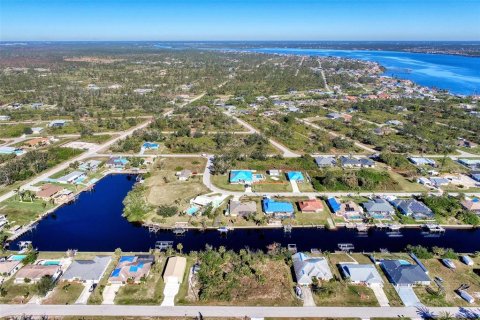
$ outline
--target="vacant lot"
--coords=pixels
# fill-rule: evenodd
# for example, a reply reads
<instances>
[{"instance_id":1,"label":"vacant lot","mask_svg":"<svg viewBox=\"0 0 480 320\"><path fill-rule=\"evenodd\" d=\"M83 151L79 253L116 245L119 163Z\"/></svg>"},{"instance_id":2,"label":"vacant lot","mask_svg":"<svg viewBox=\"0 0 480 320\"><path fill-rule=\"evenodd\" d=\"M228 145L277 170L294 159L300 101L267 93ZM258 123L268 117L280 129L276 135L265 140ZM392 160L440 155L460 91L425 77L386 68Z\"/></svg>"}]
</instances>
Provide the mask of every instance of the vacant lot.
<instances>
[{"instance_id":1,"label":"vacant lot","mask_svg":"<svg viewBox=\"0 0 480 320\"><path fill-rule=\"evenodd\" d=\"M26 303L34 294L34 286L30 284L14 284L14 279L12 278L7 281L3 283L1 287L3 292L0 296L0 303L11 304L17 304Z\"/></svg>"},{"instance_id":2,"label":"vacant lot","mask_svg":"<svg viewBox=\"0 0 480 320\"><path fill-rule=\"evenodd\" d=\"M41 302L44 304L53 304L57 305L64 304L73 304L77 300L84 288L84 285L80 283L70 282L60 282L56 287L52 293L46 299Z\"/></svg>"},{"instance_id":3,"label":"vacant lot","mask_svg":"<svg viewBox=\"0 0 480 320\"><path fill-rule=\"evenodd\" d=\"M466 284L471 287L466 291L471 295L475 297L476 293L480 292L480 276L476 275L473 270L473 267L468 266L457 260L454 261L456 268L454 271L444 266L440 260L436 259L429 259L422 261L429 271L429 276L433 279L436 277L441 277L444 281L443 285L445 289L445 294L435 294L435 292L439 292L439 287L433 282L428 290L424 287L415 288L415 291L422 303L428 306L471 306L455 292L462 284ZM480 306L478 299L476 299L473 305ZM476 258L476 265L480 261ZM433 294L429 292L434 292Z\"/></svg>"},{"instance_id":4,"label":"vacant lot","mask_svg":"<svg viewBox=\"0 0 480 320\"><path fill-rule=\"evenodd\" d=\"M188 181L179 181L175 173L184 169L188 169L195 173L203 173L206 159L202 158L166 158L158 160L150 177L145 180L145 185L148 189L146 197L149 203L156 206L167 205L175 205L181 210L186 209L190 200L198 195L206 193L209 191L203 184L200 176L191 177Z\"/></svg>"},{"instance_id":5,"label":"vacant lot","mask_svg":"<svg viewBox=\"0 0 480 320\"><path fill-rule=\"evenodd\" d=\"M240 254L229 251L225 252L209 251L200 254L201 267L198 276L198 283L195 289L198 293L199 300L190 303L206 305L252 305L279 306L298 305L293 293L293 283L290 269L283 259L270 258L261 253L244 252Z\"/></svg>"}]
</instances>

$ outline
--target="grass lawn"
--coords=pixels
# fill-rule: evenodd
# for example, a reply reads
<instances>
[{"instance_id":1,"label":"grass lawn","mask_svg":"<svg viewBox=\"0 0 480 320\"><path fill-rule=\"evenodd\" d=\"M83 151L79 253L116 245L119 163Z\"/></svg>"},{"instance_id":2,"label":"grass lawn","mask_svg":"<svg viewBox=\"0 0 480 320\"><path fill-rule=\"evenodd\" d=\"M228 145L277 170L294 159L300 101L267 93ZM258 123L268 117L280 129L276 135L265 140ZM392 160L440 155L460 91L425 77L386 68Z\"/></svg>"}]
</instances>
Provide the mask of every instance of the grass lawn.
<instances>
[{"instance_id":1,"label":"grass lawn","mask_svg":"<svg viewBox=\"0 0 480 320\"><path fill-rule=\"evenodd\" d=\"M6 293L5 295L0 295L0 303L17 304L26 303L34 294L34 288L32 284L14 284L14 280L15 279L11 278L2 285L2 287Z\"/></svg>"},{"instance_id":2,"label":"grass lawn","mask_svg":"<svg viewBox=\"0 0 480 320\"><path fill-rule=\"evenodd\" d=\"M418 287L414 289L421 302L428 306L472 306L455 293L455 290L463 284L471 285L467 292L474 296L475 296L474 292L480 292L480 277L473 272L473 268L468 266L457 260L455 260L456 270L451 270L444 266L440 260L436 259L421 260L429 271L429 275L432 279L437 276L445 280L443 284L445 288L445 296L430 294L425 287ZM432 282L431 286L436 292L438 288L436 284ZM480 304L477 298L473 305L479 306ZM480 261L477 257L474 262L478 265Z\"/></svg>"},{"instance_id":3,"label":"grass lawn","mask_svg":"<svg viewBox=\"0 0 480 320\"><path fill-rule=\"evenodd\" d=\"M151 305L157 305L161 303L163 299L163 295L164 283L162 278L162 274L166 261L166 257L161 257L152 268L145 282L137 284L127 284L121 287L115 298L115 304L121 304L132 305L136 304L140 305L144 304Z\"/></svg>"},{"instance_id":4,"label":"grass lawn","mask_svg":"<svg viewBox=\"0 0 480 320\"><path fill-rule=\"evenodd\" d=\"M24 225L29 223L36 218L41 214L49 209L54 208L52 204L45 202L39 199L35 199L32 203L28 200L21 202L19 200L15 200L15 197L11 197L5 201L0 204L0 215L6 215L9 221L10 226L19 225Z\"/></svg>"},{"instance_id":5,"label":"grass lawn","mask_svg":"<svg viewBox=\"0 0 480 320\"><path fill-rule=\"evenodd\" d=\"M313 295L317 306L378 306L378 302L372 290L365 286L354 285L344 281L338 281L333 280L326 282L322 282L320 290Z\"/></svg>"},{"instance_id":6,"label":"grass lawn","mask_svg":"<svg viewBox=\"0 0 480 320\"><path fill-rule=\"evenodd\" d=\"M389 171L389 174L392 179L397 182L403 192L421 192L428 191L428 188L418 183L408 181L406 178L397 173L393 171Z\"/></svg>"},{"instance_id":7,"label":"grass lawn","mask_svg":"<svg viewBox=\"0 0 480 320\"><path fill-rule=\"evenodd\" d=\"M321 212L317 213L303 213L299 211L295 213L295 222L300 225L323 225L327 224L327 220L330 216L328 209L323 208L325 209Z\"/></svg>"},{"instance_id":8,"label":"grass lawn","mask_svg":"<svg viewBox=\"0 0 480 320\"><path fill-rule=\"evenodd\" d=\"M245 189L244 185L242 184L230 184L229 181L229 176L227 175L211 175L211 180L212 184L222 189L232 191L244 191Z\"/></svg>"},{"instance_id":9,"label":"grass lawn","mask_svg":"<svg viewBox=\"0 0 480 320\"><path fill-rule=\"evenodd\" d=\"M99 135L90 135L81 137L78 141L101 144L113 138L113 135L106 134L103 134Z\"/></svg>"},{"instance_id":10,"label":"grass lawn","mask_svg":"<svg viewBox=\"0 0 480 320\"><path fill-rule=\"evenodd\" d=\"M73 282L60 282L55 288L53 292L41 303L46 304L57 304L55 305L64 304L73 304L77 300L84 288L84 284Z\"/></svg>"},{"instance_id":11,"label":"grass lawn","mask_svg":"<svg viewBox=\"0 0 480 320\"><path fill-rule=\"evenodd\" d=\"M253 184L252 188L254 192L292 192L292 188L290 183L288 182L282 182L280 183L265 183Z\"/></svg>"}]
</instances>

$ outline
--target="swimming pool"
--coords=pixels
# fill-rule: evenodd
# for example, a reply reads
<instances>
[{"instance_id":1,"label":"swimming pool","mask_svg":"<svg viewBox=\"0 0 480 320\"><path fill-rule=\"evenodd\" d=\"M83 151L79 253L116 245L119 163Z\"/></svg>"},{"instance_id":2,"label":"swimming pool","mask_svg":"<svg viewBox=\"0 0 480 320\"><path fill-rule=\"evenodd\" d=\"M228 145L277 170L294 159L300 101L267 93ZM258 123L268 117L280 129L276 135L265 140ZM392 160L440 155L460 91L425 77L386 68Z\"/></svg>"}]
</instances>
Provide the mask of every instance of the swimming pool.
<instances>
[{"instance_id":1,"label":"swimming pool","mask_svg":"<svg viewBox=\"0 0 480 320\"><path fill-rule=\"evenodd\" d=\"M27 256L25 255L13 255L9 257L8 260L13 261L21 261Z\"/></svg>"},{"instance_id":2,"label":"swimming pool","mask_svg":"<svg viewBox=\"0 0 480 320\"><path fill-rule=\"evenodd\" d=\"M60 265L60 261L56 260L46 260L41 263L41 264L45 266L55 266Z\"/></svg>"},{"instance_id":3,"label":"swimming pool","mask_svg":"<svg viewBox=\"0 0 480 320\"><path fill-rule=\"evenodd\" d=\"M405 260L398 260L398 262L402 265L410 265L411 263Z\"/></svg>"},{"instance_id":4,"label":"swimming pool","mask_svg":"<svg viewBox=\"0 0 480 320\"><path fill-rule=\"evenodd\" d=\"M187 214L189 215L193 215L200 209L197 207L193 206L189 208L186 211Z\"/></svg>"}]
</instances>

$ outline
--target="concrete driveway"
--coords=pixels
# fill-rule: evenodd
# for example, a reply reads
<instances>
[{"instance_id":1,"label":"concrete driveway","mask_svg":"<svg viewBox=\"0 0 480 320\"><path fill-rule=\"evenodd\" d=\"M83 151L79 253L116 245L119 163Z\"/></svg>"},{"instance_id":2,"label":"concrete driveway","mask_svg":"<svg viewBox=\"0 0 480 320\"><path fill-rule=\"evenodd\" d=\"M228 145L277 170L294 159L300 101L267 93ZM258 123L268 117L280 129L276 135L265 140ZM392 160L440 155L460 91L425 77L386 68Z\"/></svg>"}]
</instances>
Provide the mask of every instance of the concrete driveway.
<instances>
[{"instance_id":1,"label":"concrete driveway","mask_svg":"<svg viewBox=\"0 0 480 320\"><path fill-rule=\"evenodd\" d=\"M292 191L295 193L300 193L300 190L299 190L297 182L293 180L290 181L292 187Z\"/></svg>"},{"instance_id":2,"label":"concrete driveway","mask_svg":"<svg viewBox=\"0 0 480 320\"><path fill-rule=\"evenodd\" d=\"M306 307L315 307L316 305L313 298L313 294L310 287L308 287L304 286L305 287L302 287L303 302L303 306Z\"/></svg>"},{"instance_id":3,"label":"concrete driveway","mask_svg":"<svg viewBox=\"0 0 480 320\"><path fill-rule=\"evenodd\" d=\"M419 307L423 306L413 290L413 288L409 287L395 287L396 290L403 303L406 307Z\"/></svg>"},{"instance_id":4,"label":"concrete driveway","mask_svg":"<svg viewBox=\"0 0 480 320\"><path fill-rule=\"evenodd\" d=\"M84 285L84 288L80 295L76 301L75 304L87 304L89 298L92 292L89 292L89 290L93 283L92 281L88 281L82 285Z\"/></svg>"},{"instance_id":5,"label":"concrete driveway","mask_svg":"<svg viewBox=\"0 0 480 320\"><path fill-rule=\"evenodd\" d=\"M163 294L164 294L164 299L161 304L161 306L174 306L175 297L177 294L180 288L180 283L179 285L176 281L166 282L165 286Z\"/></svg>"},{"instance_id":6,"label":"concrete driveway","mask_svg":"<svg viewBox=\"0 0 480 320\"><path fill-rule=\"evenodd\" d=\"M373 290L375 296L378 301L380 306L383 307L387 307L389 306L389 302L388 298L385 293L383 289L383 286L378 284L373 284L369 287Z\"/></svg>"},{"instance_id":7,"label":"concrete driveway","mask_svg":"<svg viewBox=\"0 0 480 320\"><path fill-rule=\"evenodd\" d=\"M104 288L103 295L103 300L102 304L114 304L114 300L116 295L118 291L122 285L120 284L110 284L112 285L108 285Z\"/></svg>"}]
</instances>

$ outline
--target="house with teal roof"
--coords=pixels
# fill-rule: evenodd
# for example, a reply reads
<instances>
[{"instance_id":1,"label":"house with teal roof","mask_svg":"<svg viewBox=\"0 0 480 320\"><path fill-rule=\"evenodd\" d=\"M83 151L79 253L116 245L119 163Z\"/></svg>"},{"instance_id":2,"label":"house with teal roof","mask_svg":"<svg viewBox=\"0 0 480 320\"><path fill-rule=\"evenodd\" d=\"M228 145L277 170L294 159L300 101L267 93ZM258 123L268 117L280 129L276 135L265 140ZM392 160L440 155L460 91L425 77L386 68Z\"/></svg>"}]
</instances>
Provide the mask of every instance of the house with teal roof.
<instances>
[{"instance_id":1,"label":"house with teal roof","mask_svg":"<svg viewBox=\"0 0 480 320\"><path fill-rule=\"evenodd\" d=\"M252 171L248 170L232 170L230 171L229 182L232 184L252 184L253 182L253 175Z\"/></svg>"},{"instance_id":2,"label":"house with teal roof","mask_svg":"<svg viewBox=\"0 0 480 320\"><path fill-rule=\"evenodd\" d=\"M302 172L298 171L290 171L286 173L287 177L289 181L304 182L305 180L303 175Z\"/></svg>"}]
</instances>

